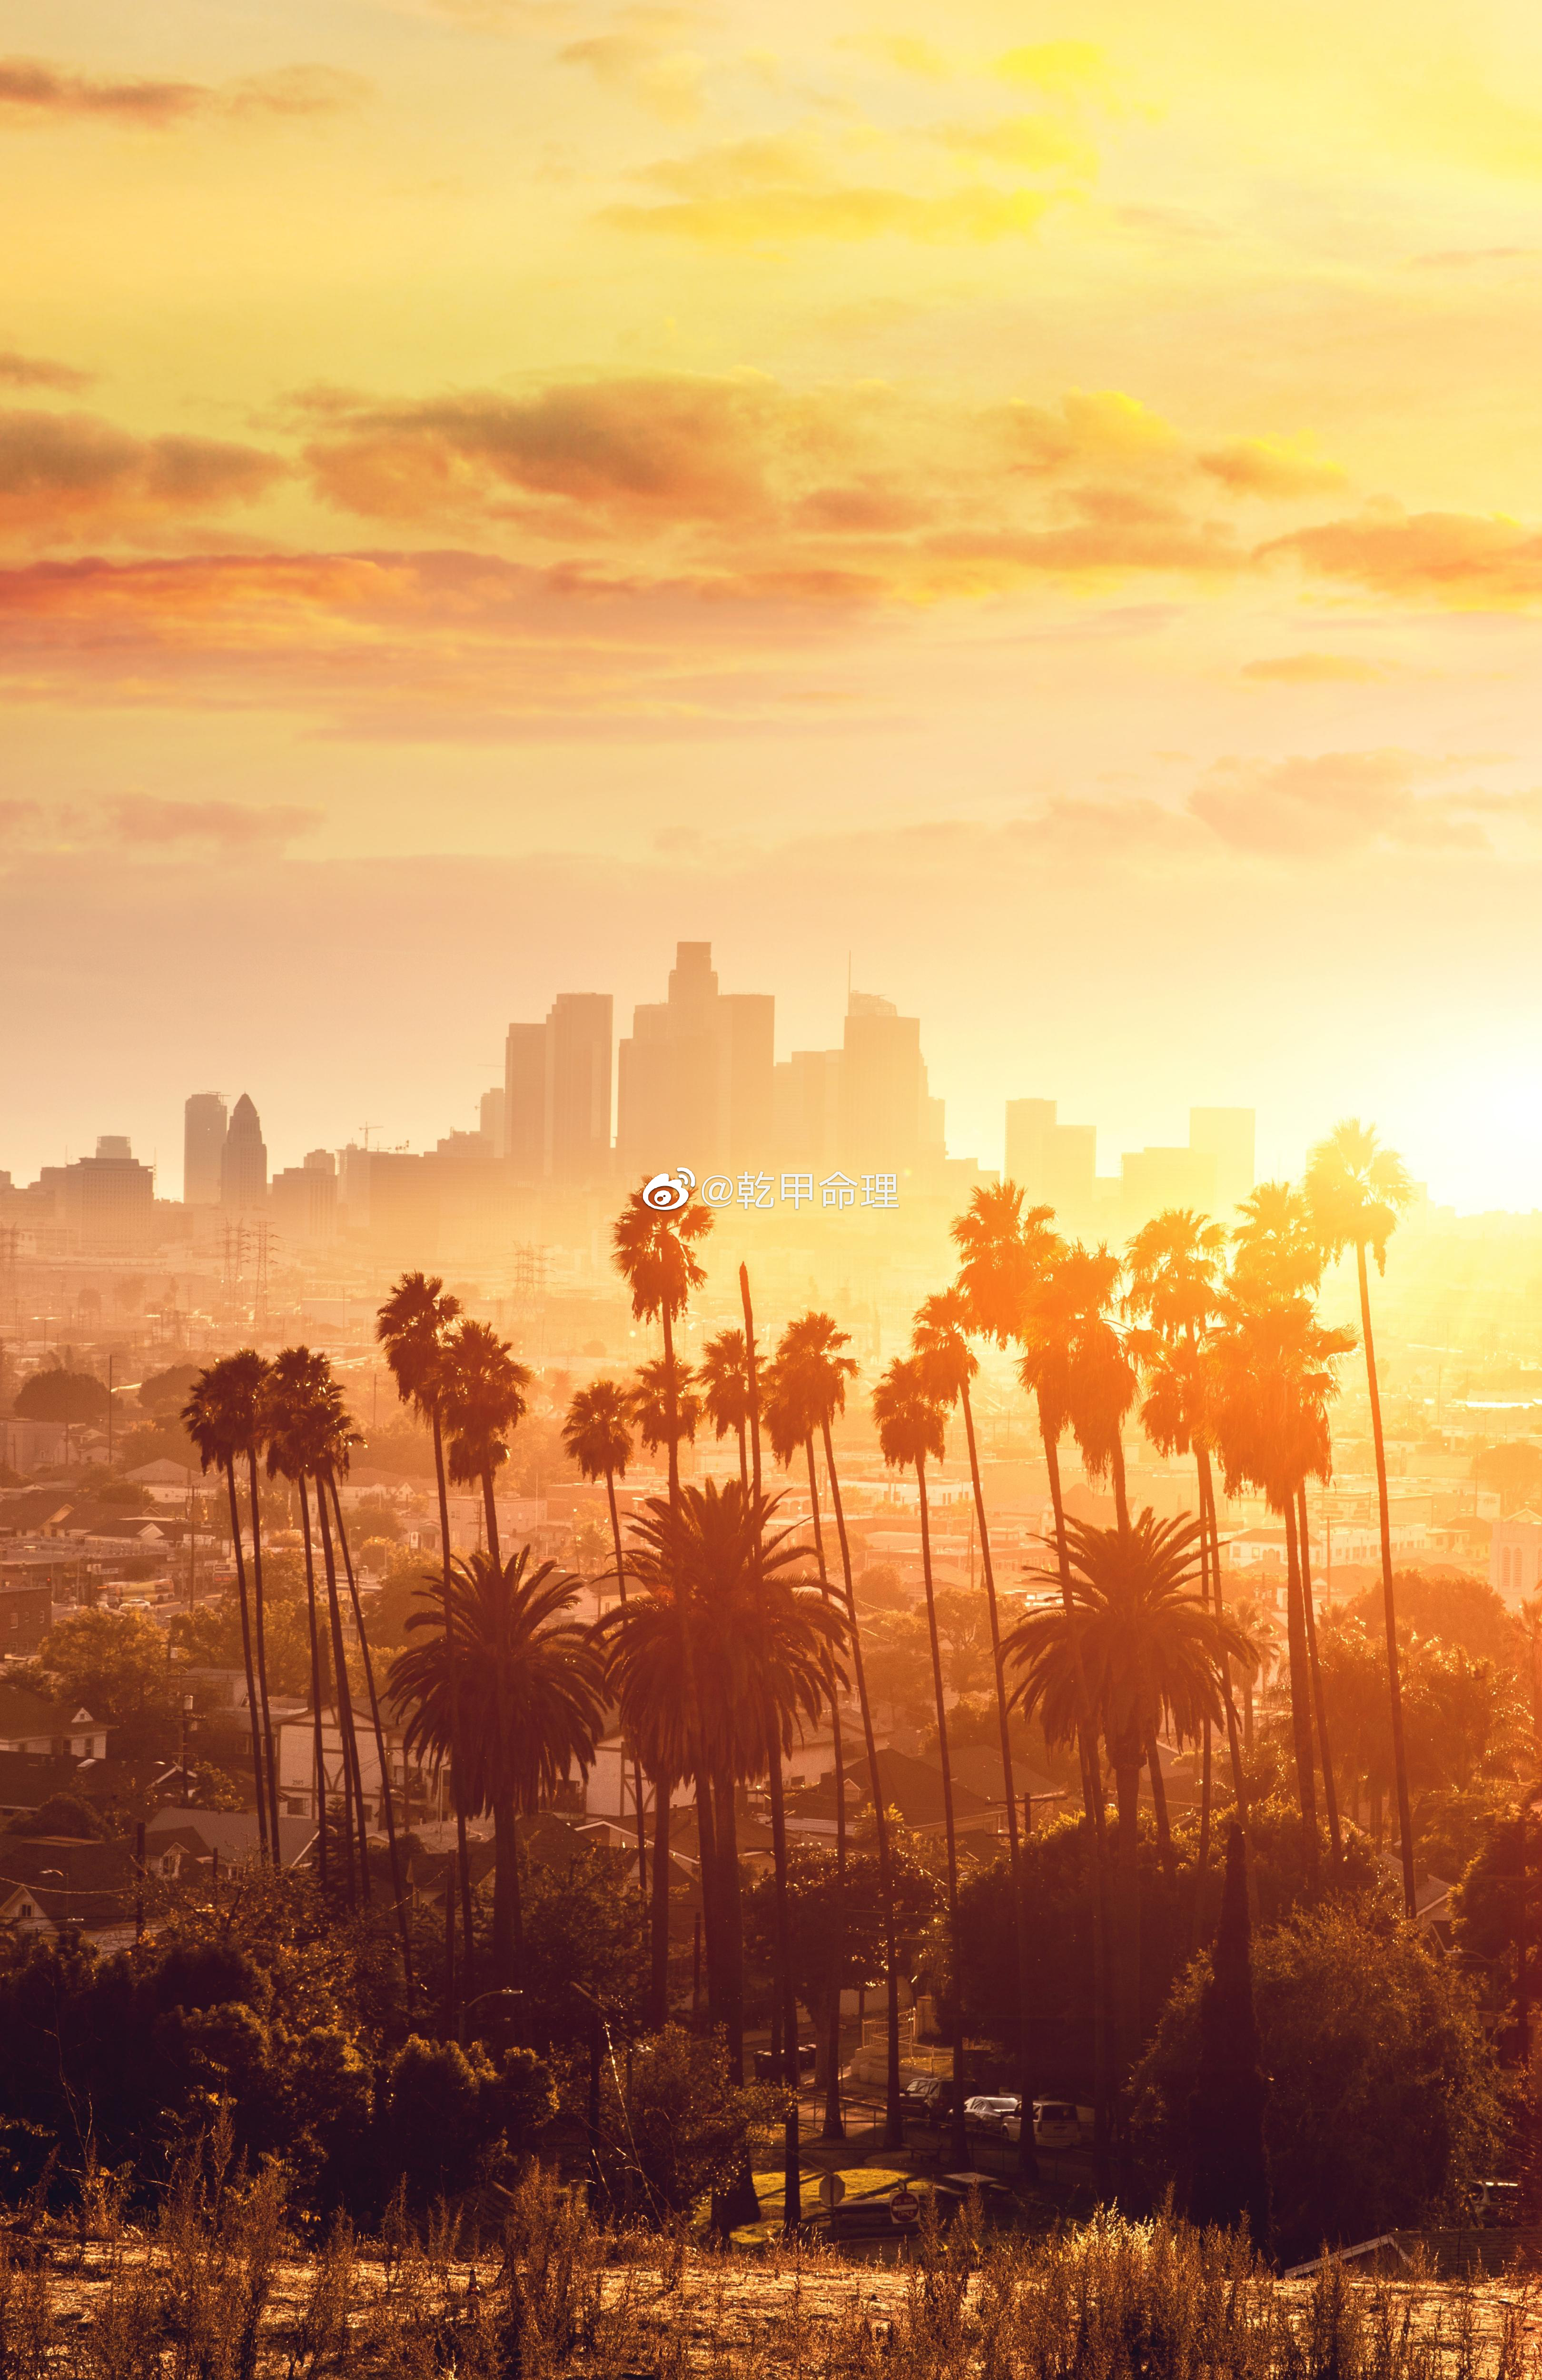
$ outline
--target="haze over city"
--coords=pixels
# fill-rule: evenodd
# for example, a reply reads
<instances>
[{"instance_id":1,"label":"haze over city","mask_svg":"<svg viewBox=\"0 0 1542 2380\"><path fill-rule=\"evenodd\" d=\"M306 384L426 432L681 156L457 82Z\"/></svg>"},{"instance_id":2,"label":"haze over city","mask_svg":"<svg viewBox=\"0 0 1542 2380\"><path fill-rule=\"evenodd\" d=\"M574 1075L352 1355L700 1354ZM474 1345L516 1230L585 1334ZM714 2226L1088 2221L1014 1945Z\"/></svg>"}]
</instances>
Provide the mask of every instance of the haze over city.
<instances>
[{"instance_id":1,"label":"haze over city","mask_svg":"<svg viewBox=\"0 0 1542 2380\"><path fill-rule=\"evenodd\" d=\"M1542 723L1536 699L1542 582L1542 17L1513 0L154 0L0 9L0 2371L87 2380L462 2374L468 2380L977 2380L1171 2370L1172 2380L1542 2380Z\"/></svg>"}]
</instances>

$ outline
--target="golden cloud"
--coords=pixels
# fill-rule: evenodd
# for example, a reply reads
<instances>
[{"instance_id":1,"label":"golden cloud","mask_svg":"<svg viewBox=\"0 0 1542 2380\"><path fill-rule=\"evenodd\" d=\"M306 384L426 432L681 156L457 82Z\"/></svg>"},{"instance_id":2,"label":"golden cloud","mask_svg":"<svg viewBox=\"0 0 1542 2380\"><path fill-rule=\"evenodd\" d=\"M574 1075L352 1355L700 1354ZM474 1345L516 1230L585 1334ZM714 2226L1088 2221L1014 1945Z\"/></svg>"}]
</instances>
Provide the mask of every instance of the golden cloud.
<instances>
[{"instance_id":1,"label":"golden cloud","mask_svg":"<svg viewBox=\"0 0 1542 2380\"><path fill-rule=\"evenodd\" d=\"M1508 516L1437 512L1413 514L1385 504L1355 516L1299 529L1262 546L1259 556L1293 558L1316 577L1346 580L1398 600L1426 601L1463 609L1528 609L1542 600L1542 535Z\"/></svg>"},{"instance_id":2,"label":"golden cloud","mask_svg":"<svg viewBox=\"0 0 1542 2380\"><path fill-rule=\"evenodd\" d=\"M1471 812L1492 804L1445 793L1419 794L1418 780L1432 773L1432 764L1404 750L1336 752L1280 761L1232 759L1217 764L1190 795L1188 809L1233 849L1269 856L1330 857L1378 844L1419 849L1484 849L1487 838Z\"/></svg>"},{"instance_id":3,"label":"golden cloud","mask_svg":"<svg viewBox=\"0 0 1542 2380\"><path fill-rule=\"evenodd\" d=\"M160 519L200 514L260 498L291 468L283 459L253 447L179 434L139 439L93 415L13 410L0 412L0 534L50 543L81 535L136 530Z\"/></svg>"},{"instance_id":4,"label":"golden cloud","mask_svg":"<svg viewBox=\"0 0 1542 2380\"><path fill-rule=\"evenodd\" d=\"M1235 492L1271 498L1291 498L1335 491L1344 486L1346 476L1342 468L1319 454L1312 438L1240 438L1199 455L1200 467Z\"/></svg>"},{"instance_id":5,"label":"golden cloud","mask_svg":"<svg viewBox=\"0 0 1542 2380\"><path fill-rule=\"evenodd\" d=\"M1380 680L1391 674L1390 665L1354 656L1308 651L1292 654L1262 657L1242 665L1241 675L1251 680L1283 684L1362 683Z\"/></svg>"},{"instance_id":6,"label":"golden cloud","mask_svg":"<svg viewBox=\"0 0 1542 2380\"><path fill-rule=\"evenodd\" d=\"M52 359L30 356L15 350L0 350L0 385L19 388L44 388L66 392L78 392L90 385L97 375Z\"/></svg>"},{"instance_id":7,"label":"golden cloud","mask_svg":"<svg viewBox=\"0 0 1542 2380\"><path fill-rule=\"evenodd\" d=\"M269 116L312 116L329 115L357 103L373 88L362 76L322 65L298 65L215 86L172 79L92 75L34 57L0 58L0 118L38 123L64 119L108 121L158 130L200 115Z\"/></svg>"}]
</instances>

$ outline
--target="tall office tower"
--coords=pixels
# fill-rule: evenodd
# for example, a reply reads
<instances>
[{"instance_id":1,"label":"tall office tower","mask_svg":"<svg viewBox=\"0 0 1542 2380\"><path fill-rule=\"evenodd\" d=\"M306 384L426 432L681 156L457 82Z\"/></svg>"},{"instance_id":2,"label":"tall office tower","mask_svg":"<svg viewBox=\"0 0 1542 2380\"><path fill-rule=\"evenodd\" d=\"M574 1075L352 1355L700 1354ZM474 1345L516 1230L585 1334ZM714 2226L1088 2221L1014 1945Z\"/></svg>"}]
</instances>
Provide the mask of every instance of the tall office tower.
<instances>
[{"instance_id":1,"label":"tall office tower","mask_svg":"<svg viewBox=\"0 0 1542 2380\"><path fill-rule=\"evenodd\" d=\"M933 1146L933 1124L925 1064L920 1051L918 1017L901 1017L894 1003L880 995L852 991L844 1031L842 1101L842 1157L847 1170L911 1171L924 1149Z\"/></svg>"},{"instance_id":2,"label":"tall office tower","mask_svg":"<svg viewBox=\"0 0 1542 2380\"><path fill-rule=\"evenodd\" d=\"M268 1185L267 1153L257 1111L249 1095L243 1093L232 1112L221 1159L221 1204L238 1210L250 1210L265 1206Z\"/></svg>"},{"instance_id":3,"label":"tall office tower","mask_svg":"<svg viewBox=\"0 0 1542 2380\"><path fill-rule=\"evenodd\" d=\"M545 1028L544 1127L543 1167L547 1179L576 1185L600 1183L611 1172L612 1055L613 1032L613 1001L611 994L565 993L557 996L548 1013Z\"/></svg>"},{"instance_id":4,"label":"tall office tower","mask_svg":"<svg viewBox=\"0 0 1542 2380\"><path fill-rule=\"evenodd\" d=\"M773 1125L778 1162L827 1175L838 1163L841 1143L843 1054L842 1050L795 1050L789 1059L773 1067Z\"/></svg>"},{"instance_id":5,"label":"tall office tower","mask_svg":"<svg viewBox=\"0 0 1542 2380\"><path fill-rule=\"evenodd\" d=\"M1223 1213L1238 1206L1254 1187L1256 1155L1256 1114L1252 1109L1195 1107L1190 1110L1189 1147L1214 1159L1215 1172L1214 1201L1218 1210Z\"/></svg>"},{"instance_id":6,"label":"tall office tower","mask_svg":"<svg viewBox=\"0 0 1542 2380\"><path fill-rule=\"evenodd\" d=\"M698 1173L768 1166L774 1154L773 1067L774 1002L771 995L721 994L709 942L680 942L664 1002L640 1004L635 1009L632 1036L620 1041L617 1164L626 1177L684 1163Z\"/></svg>"},{"instance_id":7,"label":"tall office tower","mask_svg":"<svg viewBox=\"0 0 1542 2380\"><path fill-rule=\"evenodd\" d=\"M331 1241L337 1228L338 1187L336 1162L330 1150L309 1151L301 1167L285 1169L273 1175L270 1194L271 1219L279 1233L292 1242L313 1245Z\"/></svg>"},{"instance_id":8,"label":"tall office tower","mask_svg":"<svg viewBox=\"0 0 1542 2380\"><path fill-rule=\"evenodd\" d=\"M508 1028L505 1045L505 1079L502 1103L503 1139L500 1153L508 1156L519 1182L552 1181L577 1186L605 1181L611 1171L611 1103L613 1002L611 994L566 993L556 996L543 1024L514 1023Z\"/></svg>"},{"instance_id":9,"label":"tall office tower","mask_svg":"<svg viewBox=\"0 0 1542 2380\"><path fill-rule=\"evenodd\" d=\"M1026 1206L1046 1205L1053 1208L1062 1226L1076 1232L1091 1228L1096 1200L1097 1127L1063 1124L1057 1122L1057 1102L1035 1099L1006 1102L1006 1174L1024 1190Z\"/></svg>"},{"instance_id":10,"label":"tall office tower","mask_svg":"<svg viewBox=\"0 0 1542 2380\"><path fill-rule=\"evenodd\" d=\"M227 1131L227 1112L222 1095L208 1092L190 1095L185 1102L183 1201L188 1206L218 1205L221 1199L221 1160Z\"/></svg>"},{"instance_id":11,"label":"tall office tower","mask_svg":"<svg viewBox=\"0 0 1542 2380\"><path fill-rule=\"evenodd\" d=\"M503 1086L483 1092L480 1099L479 1117L480 1132L492 1155L501 1158L504 1153L504 1116L506 1091Z\"/></svg>"},{"instance_id":12,"label":"tall office tower","mask_svg":"<svg viewBox=\"0 0 1542 2380\"><path fill-rule=\"evenodd\" d=\"M505 1074L504 1116L504 1151L520 1182L535 1183L544 1174L546 1072L546 1026L540 1024L511 1023L505 1038Z\"/></svg>"}]
</instances>

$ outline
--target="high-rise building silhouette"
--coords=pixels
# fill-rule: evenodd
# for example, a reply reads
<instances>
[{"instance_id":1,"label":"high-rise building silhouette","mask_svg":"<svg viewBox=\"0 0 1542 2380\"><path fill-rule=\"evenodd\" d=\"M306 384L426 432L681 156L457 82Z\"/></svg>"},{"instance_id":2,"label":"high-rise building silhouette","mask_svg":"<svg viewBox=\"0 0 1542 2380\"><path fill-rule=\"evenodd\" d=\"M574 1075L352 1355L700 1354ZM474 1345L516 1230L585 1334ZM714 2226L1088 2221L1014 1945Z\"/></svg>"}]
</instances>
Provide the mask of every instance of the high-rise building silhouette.
<instances>
[{"instance_id":1,"label":"high-rise building silhouette","mask_svg":"<svg viewBox=\"0 0 1542 2380\"><path fill-rule=\"evenodd\" d=\"M221 1203L227 1208L243 1211L262 1208L266 1204L268 1186L268 1160L258 1113L249 1094L243 1093L232 1111L221 1158Z\"/></svg>"},{"instance_id":2,"label":"high-rise building silhouette","mask_svg":"<svg viewBox=\"0 0 1542 2380\"><path fill-rule=\"evenodd\" d=\"M773 1157L774 999L770 994L721 993L708 942L680 942L664 1002L635 1008L632 1035L620 1042L617 1163L624 1175L635 1176L684 1163L701 1176L710 1172L765 1167Z\"/></svg>"},{"instance_id":3,"label":"high-rise building silhouette","mask_svg":"<svg viewBox=\"0 0 1542 2380\"><path fill-rule=\"evenodd\" d=\"M314 1245L331 1241L337 1229L338 1184L336 1160L330 1150L309 1151L301 1167L284 1169L273 1176L270 1193L271 1216L275 1230L289 1242Z\"/></svg>"},{"instance_id":4,"label":"high-rise building silhouette","mask_svg":"<svg viewBox=\"0 0 1542 2380\"><path fill-rule=\"evenodd\" d=\"M504 1124L505 1089L501 1086L485 1091L480 1097L479 1113L480 1132L492 1155L501 1158L504 1153Z\"/></svg>"},{"instance_id":5,"label":"high-rise building silhouette","mask_svg":"<svg viewBox=\"0 0 1542 2380\"><path fill-rule=\"evenodd\" d=\"M1131 1234L1152 1218L1167 1210L1181 1209L1206 1216L1213 1215L1217 1206L1217 1167L1214 1156L1192 1147L1156 1147L1125 1153L1122 1159L1119 1210L1121 1228Z\"/></svg>"},{"instance_id":6,"label":"high-rise building silhouette","mask_svg":"<svg viewBox=\"0 0 1542 2380\"><path fill-rule=\"evenodd\" d=\"M1050 1206L1063 1224L1077 1232L1090 1226L1095 1199L1097 1127L1058 1123L1056 1101L1027 1098L1006 1102L1005 1169L1007 1176L1024 1190L1026 1207Z\"/></svg>"},{"instance_id":7,"label":"high-rise building silhouette","mask_svg":"<svg viewBox=\"0 0 1542 2380\"><path fill-rule=\"evenodd\" d=\"M544 1024L511 1023L506 1035L502 1148L520 1182L550 1181L577 1186L603 1182L611 1172L611 1118L613 1001L610 994L564 992L554 999Z\"/></svg>"},{"instance_id":8,"label":"high-rise building silhouette","mask_svg":"<svg viewBox=\"0 0 1542 2380\"><path fill-rule=\"evenodd\" d=\"M227 1131L227 1112L224 1098L218 1093L205 1092L190 1095L185 1102L183 1201L188 1206L212 1206L221 1202L221 1160Z\"/></svg>"},{"instance_id":9,"label":"high-rise building silhouette","mask_svg":"<svg viewBox=\"0 0 1542 2380\"><path fill-rule=\"evenodd\" d=\"M844 1034L842 1080L842 1154L848 1171L881 1169L911 1173L924 1159L943 1156L943 1102L931 1099L920 1043L919 1018L901 1016L894 1003L880 995L853 991L849 996Z\"/></svg>"},{"instance_id":10,"label":"high-rise building silhouette","mask_svg":"<svg viewBox=\"0 0 1542 2380\"><path fill-rule=\"evenodd\" d=\"M60 1218L82 1253L131 1255L142 1252L150 1245L153 1217L154 1169L134 1160L127 1135L99 1135L94 1157L81 1159L55 1171L60 1196Z\"/></svg>"},{"instance_id":11,"label":"high-rise building silhouette","mask_svg":"<svg viewBox=\"0 0 1542 2380\"><path fill-rule=\"evenodd\" d=\"M1195 1107L1190 1110L1189 1148L1213 1159L1215 1172L1214 1197L1218 1211L1224 1213L1237 1207L1254 1188L1256 1156L1256 1116L1254 1109L1235 1107Z\"/></svg>"}]
</instances>

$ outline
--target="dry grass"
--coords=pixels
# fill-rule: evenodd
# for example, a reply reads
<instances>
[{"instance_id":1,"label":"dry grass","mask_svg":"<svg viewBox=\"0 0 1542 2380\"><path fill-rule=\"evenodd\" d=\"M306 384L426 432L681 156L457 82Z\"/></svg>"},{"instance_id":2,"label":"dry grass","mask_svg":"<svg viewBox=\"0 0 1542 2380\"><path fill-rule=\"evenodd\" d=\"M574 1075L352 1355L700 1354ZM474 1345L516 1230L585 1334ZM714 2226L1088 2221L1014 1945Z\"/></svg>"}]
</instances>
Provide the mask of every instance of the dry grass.
<instances>
[{"instance_id":1,"label":"dry grass","mask_svg":"<svg viewBox=\"0 0 1542 2380\"><path fill-rule=\"evenodd\" d=\"M0 2240L0 2380L1542 2380L1542 2295L1523 2277L1486 2284L1359 2278L1332 2263L1313 2279L1283 2284L1258 2269L1240 2243L1159 2220L1136 2225L1108 2216L1052 2239L980 2239L965 2216L944 2236L927 2220L905 2268L853 2265L817 2246L777 2246L763 2256L719 2255L651 2234L607 2234L552 2176L535 2170L506 2201L498 2252L474 2255L451 2215L415 2227L395 2207L376 2241L358 2243L345 2224L307 2255L285 2239L279 2177L243 2181L227 2171L218 2144L178 2176L152 2233L125 2229L115 2205L67 2228L25 2215Z\"/></svg>"}]
</instances>

